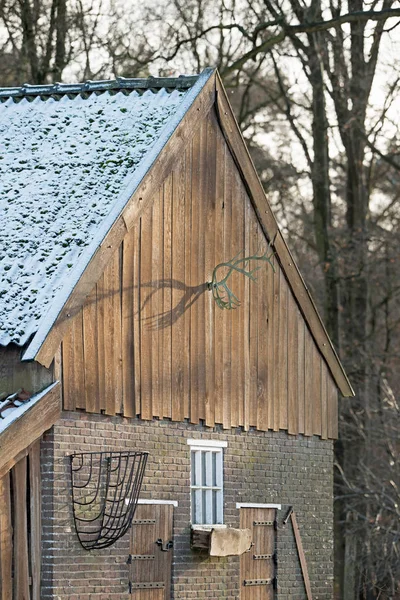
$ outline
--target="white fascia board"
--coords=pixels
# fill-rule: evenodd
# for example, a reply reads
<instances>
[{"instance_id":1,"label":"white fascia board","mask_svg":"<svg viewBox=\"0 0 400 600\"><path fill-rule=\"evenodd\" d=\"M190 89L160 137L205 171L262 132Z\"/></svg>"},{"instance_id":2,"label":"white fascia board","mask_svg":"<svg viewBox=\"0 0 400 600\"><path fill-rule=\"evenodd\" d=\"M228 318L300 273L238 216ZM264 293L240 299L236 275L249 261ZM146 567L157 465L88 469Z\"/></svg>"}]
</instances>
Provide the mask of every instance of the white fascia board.
<instances>
[{"instance_id":1,"label":"white fascia board","mask_svg":"<svg viewBox=\"0 0 400 600\"><path fill-rule=\"evenodd\" d=\"M29 361L34 360L53 326L58 316L84 272L86 268L109 231L124 209L146 175L150 170L163 149L195 100L215 70L207 67L199 76L196 82L189 91L175 114L165 125L158 140L143 158L130 179L124 183L113 207L108 215L99 227L97 234L78 259L77 263L68 276L66 283L59 291L51 302L49 310L44 313L39 322L38 329L22 357L21 361Z\"/></svg>"},{"instance_id":2,"label":"white fascia board","mask_svg":"<svg viewBox=\"0 0 400 600\"><path fill-rule=\"evenodd\" d=\"M171 505L175 507L179 506L178 505L178 501L172 500L168 500L148 499L139 499L138 502L139 505Z\"/></svg>"},{"instance_id":3,"label":"white fascia board","mask_svg":"<svg viewBox=\"0 0 400 600\"><path fill-rule=\"evenodd\" d=\"M187 439L187 444L190 446L196 447L213 448L226 448L228 445L227 441L217 440L208 440L210 439L205 440L201 439Z\"/></svg>"},{"instance_id":4,"label":"white fascia board","mask_svg":"<svg viewBox=\"0 0 400 600\"><path fill-rule=\"evenodd\" d=\"M281 504L265 503L254 503L238 502L236 503L236 507L237 509L244 508L259 508L274 509L281 510L282 506Z\"/></svg>"}]
</instances>

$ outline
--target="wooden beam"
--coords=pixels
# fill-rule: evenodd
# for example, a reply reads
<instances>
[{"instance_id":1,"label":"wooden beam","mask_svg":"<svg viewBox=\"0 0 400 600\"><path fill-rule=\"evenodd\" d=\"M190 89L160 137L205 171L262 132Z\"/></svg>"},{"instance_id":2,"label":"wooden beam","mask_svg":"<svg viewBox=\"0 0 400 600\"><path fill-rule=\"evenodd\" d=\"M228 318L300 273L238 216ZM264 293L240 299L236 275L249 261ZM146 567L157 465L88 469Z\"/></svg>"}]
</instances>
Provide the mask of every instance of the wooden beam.
<instances>
[{"instance_id":1,"label":"wooden beam","mask_svg":"<svg viewBox=\"0 0 400 600\"><path fill-rule=\"evenodd\" d=\"M265 234L270 241L276 236L274 245L279 261L295 297L316 343L330 370L335 381L343 396L348 397L354 396L354 392L341 364L303 279L281 234L274 216L241 133L220 78L217 73L216 77L217 111L221 128L227 143L232 153L238 168L241 173L254 207Z\"/></svg>"},{"instance_id":2,"label":"wooden beam","mask_svg":"<svg viewBox=\"0 0 400 600\"><path fill-rule=\"evenodd\" d=\"M34 358L35 360L48 367L52 361L57 349L70 325L72 319L80 309L112 257L116 248L120 245L126 233L130 231L139 218L154 199L158 197L158 189L176 162L183 156L187 144L214 104L215 100L215 72L208 80L188 110L161 152L159 156L127 203L124 209L94 254L91 260L59 314L51 329Z\"/></svg>"},{"instance_id":3,"label":"wooden beam","mask_svg":"<svg viewBox=\"0 0 400 600\"><path fill-rule=\"evenodd\" d=\"M10 486L10 474L6 473L0 480L0 600L10 600L12 597L12 534L11 509Z\"/></svg>"},{"instance_id":4,"label":"wooden beam","mask_svg":"<svg viewBox=\"0 0 400 600\"><path fill-rule=\"evenodd\" d=\"M0 478L16 464L18 455L25 454L26 449L57 421L61 413L61 387L58 382L52 389L29 408L19 418L14 421L4 430L0 436Z\"/></svg>"},{"instance_id":5,"label":"wooden beam","mask_svg":"<svg viewBox=\"0 0 400 600\"><path fill-rule=\"evenodd\" d=\"M29 586L28 539L27 510L27 458L25 457L16 463L12 472L14 497L13 496L15 529L14 532L14 594L16 599L29 600L30 596Z\"/></svg>"},{"instance_id":6,"label":"wooden beam","mask_svg":"<svg viewBox=\"0 0 400 600\"><path fill-rule=\"evenodd\" d=\"M312 595L310 581L309 577L307 564L305 556L296 516L294 511L292 511L290 517L292 522L293 530L296 542L296 545L301 566L302 573L307 595L307 600L312 600Z\"/></svg>"},{"instance_id":7,"label":"wooden beam","mask_svg":"<svg viewBox=\"0 0 400 600\"><path fill-rule=\"evenodd\" d=\"M42 508L41 485L40 460L40 438L31 447L29 453L29 467L30 489L30 535L29 539L30 545L30 557L32 582L31 593L31 600L40 600L41 574L41 514Z\"/></svg>"}]
</instances>

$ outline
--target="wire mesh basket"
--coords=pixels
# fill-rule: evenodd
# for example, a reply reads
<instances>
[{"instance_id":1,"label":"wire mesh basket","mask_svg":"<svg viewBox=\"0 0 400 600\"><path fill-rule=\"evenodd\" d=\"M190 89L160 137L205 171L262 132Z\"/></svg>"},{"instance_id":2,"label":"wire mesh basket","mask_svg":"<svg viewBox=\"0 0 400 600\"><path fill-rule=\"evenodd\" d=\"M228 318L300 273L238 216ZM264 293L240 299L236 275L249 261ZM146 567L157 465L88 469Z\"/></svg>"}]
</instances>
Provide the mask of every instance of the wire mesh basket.
<instances>
[{"instance_id":1,"label":"wire mesh basket","mask_svg":"<svg viewBox=\"0 0 400 600\"><path fill-rule=\"evenodd\" d=\"M75 453L70 456L70 462L72 489L73 513L75 527L80 543L85 550L92 550L105 548L113 544L126 533L131 525L135 513L148 456L148 452L127 451L95 452Z\"/></svg>"}]
</instances>

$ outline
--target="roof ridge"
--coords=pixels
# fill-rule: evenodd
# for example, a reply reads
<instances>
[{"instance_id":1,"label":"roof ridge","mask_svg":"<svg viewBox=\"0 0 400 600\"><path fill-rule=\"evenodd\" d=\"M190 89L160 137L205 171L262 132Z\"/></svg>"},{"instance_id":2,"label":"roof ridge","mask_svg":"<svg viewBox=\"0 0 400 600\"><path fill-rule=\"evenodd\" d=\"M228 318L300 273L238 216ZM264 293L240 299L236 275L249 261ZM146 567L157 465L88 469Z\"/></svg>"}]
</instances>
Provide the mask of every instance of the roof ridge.
<instances>
[{"instance_id":1,"label":"roof ridge","mask_svg":"<svg viewBox=\"0 0 400 600\"><path fill-rule=\"evenodd\" d=\"M178 89L189 89L195 84L200 75L180 75L177 77L155 77L151 76L147 78L131 78L119 77L109 80L88 81L80 83L59 83L39 85L30 84L26 83L21 86L0 88L0 98L8 98L32 96L46 96L72 94L121 90L148 89L159 89L163 88Z\"/></svg>"}]
</instances>

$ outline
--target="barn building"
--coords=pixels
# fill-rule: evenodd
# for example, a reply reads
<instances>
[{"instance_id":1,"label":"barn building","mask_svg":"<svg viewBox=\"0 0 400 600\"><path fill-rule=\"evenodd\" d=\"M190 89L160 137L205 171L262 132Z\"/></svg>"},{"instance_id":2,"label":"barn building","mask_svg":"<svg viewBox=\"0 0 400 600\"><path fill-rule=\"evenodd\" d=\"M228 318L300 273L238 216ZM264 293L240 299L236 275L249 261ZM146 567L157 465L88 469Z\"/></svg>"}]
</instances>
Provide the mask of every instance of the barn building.
<instances>
[{"instance_id":1,"label":"barn building","mask_svg":"<svg viewBox=\"0 0 400 600\"><path fill-rule=\"evenodd\" d=\"M331 600L333 592L333 441L337 437L338 397L354 394L306 287L278 227L239 130L217 71L208 68L201 75L18 87L0 90L0 600L207 600L225 600L316 599ZM84 548L77 534L73 497L74 457L94 463L88 477L94 477L107 453L149 452L132 528L109 545Z\"/></svg>"}]
</instances>

